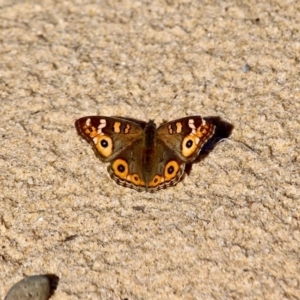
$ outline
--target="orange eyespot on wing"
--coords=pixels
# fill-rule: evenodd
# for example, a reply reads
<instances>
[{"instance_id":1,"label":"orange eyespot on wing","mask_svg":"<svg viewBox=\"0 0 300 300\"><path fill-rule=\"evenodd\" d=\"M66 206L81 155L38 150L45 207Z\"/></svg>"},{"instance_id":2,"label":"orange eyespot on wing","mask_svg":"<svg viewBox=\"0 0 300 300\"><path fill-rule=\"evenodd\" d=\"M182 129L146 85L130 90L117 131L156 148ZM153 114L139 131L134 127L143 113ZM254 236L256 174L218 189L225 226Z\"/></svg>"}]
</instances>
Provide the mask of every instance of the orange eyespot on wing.
<instances>
[{"instance_id":1,"label":"orange eyespot on wing","mask_svg":"<svg viewBox=\"0 0 300 300\"><path fill-rule=\"evenodd\" d=\"M137 186L145 186L145 182L142 180L141 179L137 174L129 174L126 179L130 182Z\"/></svg>"},{"instance_id":2,"label":"orange eyespot on wing","mask_svg":"<svg viewBox=\"0 0 300 300\"><path fill-rule=\"evenodd\" d=\"M178 163L176 161L172 160L173 161L169 161L165 167L164 172L164 179L167 181L169 181L176 177L177 174L180 167Z\"/></svg>"},{"instance_id":3,"label":"orange eyespot on wing","mask_svg":"<svg viewBox=\"0 0 300 300\"><path fill-rule=\"evenodd\" d=\"M149 187L152 188L153 188L157 186L165 181L163 176L156 175L155 177L154 175L154 177L149 184Z\"/></svg>"},{"instance_id":4,"label":"orange eyespot on wing","mask_svg":"<svg viewBox=\"0 0 300 300\"><path fill-rule=\"evenodd\" d=\"M113 141L111 137L106 133L105 134L104 130L107 126L107 121L105 118L86 117L78 119L75 124L78 134L90 143L91 143L96 154L102 159L106 159L110 157L114 152ZM118 130L118 124L115 125L115 130Z\"/></svg>"},{"instance_id":5,"label":"orange eyespot on wing","mask_svg":"<svg viewBox=\"0 0 300 300\"><path fill-rule=\"evenodd\" d=\"M199 138L190 134L183 139L182 144L182 155L186 157L188 157L192 154L194 153L197 148L197 145L199 141Z\"/></svg>"},{"instance_id":6,"label":"orange eyespot on wing","mask_svg":"<svg viewBox=\"0 0 300 300\"><path fill-rule=\"evenodd\" d=\"M203 120L200 126L196 127L193 119L189 119L188 124L188 126L192 129L191 133L184 137L184 138L181 145L181 153L184 157L188 158L191 156L195 155L202 147L212 136L214 133L215 127L214 125Z\"/></svg>"},{"instance_id":7,"label":"orange eyespot on wing","mask_svg":"<svg viewBox=\"0 0 300 300\"><path fill-rule=\"evenodd\" d=\"M121 159L117 159L112 163L111 167L115 176L116 176L123 180L126 180L128 173L128 164L125 160Z\"/></svg>"},{"instance_id":8,"label":"orange eyespot on wing","mask_svg":"<svg viewBox=\"0 0 300 300\"><path fill-rule=\"evenodd\" d=\"M105 157L109 157L113 152L113 142L111 138L109 136L105 135L99 135L95 137L94 136L93 141L97 149L101 155Z\"/></svg>"}]
</instances>

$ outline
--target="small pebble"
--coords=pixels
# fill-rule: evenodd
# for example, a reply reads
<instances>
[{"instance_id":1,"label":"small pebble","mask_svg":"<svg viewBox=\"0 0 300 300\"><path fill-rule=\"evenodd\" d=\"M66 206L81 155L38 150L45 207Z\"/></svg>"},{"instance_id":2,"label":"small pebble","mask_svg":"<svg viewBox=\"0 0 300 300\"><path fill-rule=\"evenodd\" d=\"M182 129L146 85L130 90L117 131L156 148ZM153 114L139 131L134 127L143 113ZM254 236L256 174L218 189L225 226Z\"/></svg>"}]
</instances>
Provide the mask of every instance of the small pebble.
<instances>
[{"instance_id":1,"label":"small pebble","mask_svg":"<svg viewBox=\"0 0 300 300\"><path fill-rule=\"evenodd\" d=\"M54 293L58 285L59 277L53 274L47 274L43 275L39 275L31 276L25 278L14 285L9 291L4 300L48 300Z\"/></svg>"},{"instance_id":2,"label":"small pebble","mask_svg":"<svg viewBox=\"0 0 300 300\"><path fill-rule=\"evenodd\" d=\"M250 66L246 63L245 63L242 68L242 70L244 73L248 73L250 70Z\"/></svg>"},{"instance_id":3,"label":"small pebble","mask_svg":"<svg viewBox=\"0 0 300 300\"><path fill-rule=\"evenodd\" d=\"M34 182L32 177L30 177L27 179L27 183L30 185L33 185Z\"/></svg>"}]
</instances>

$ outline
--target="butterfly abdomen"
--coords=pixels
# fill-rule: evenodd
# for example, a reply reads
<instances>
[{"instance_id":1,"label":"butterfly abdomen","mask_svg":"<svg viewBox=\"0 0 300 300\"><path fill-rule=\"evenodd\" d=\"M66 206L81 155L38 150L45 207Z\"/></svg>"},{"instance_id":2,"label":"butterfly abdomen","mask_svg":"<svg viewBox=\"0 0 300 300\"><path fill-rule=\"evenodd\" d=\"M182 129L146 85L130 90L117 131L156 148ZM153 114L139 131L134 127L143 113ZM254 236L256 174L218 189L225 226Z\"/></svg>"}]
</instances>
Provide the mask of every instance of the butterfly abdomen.
<instances>
[{"instance_id":1,"label":"butterfly abdomen","mask_svg":"<svg viewBox=\"0 0 300 300\"><path fill-rule=\"evenodd\" d=\"M152 157L153 159L155 153L156 135L157 135L156 130L156 125L153 120L150 120L146 125L144 129L144 137L142 155L142 159L144 166L146 169L150 167L152 163Z\"/></svg>"}]
</instances>

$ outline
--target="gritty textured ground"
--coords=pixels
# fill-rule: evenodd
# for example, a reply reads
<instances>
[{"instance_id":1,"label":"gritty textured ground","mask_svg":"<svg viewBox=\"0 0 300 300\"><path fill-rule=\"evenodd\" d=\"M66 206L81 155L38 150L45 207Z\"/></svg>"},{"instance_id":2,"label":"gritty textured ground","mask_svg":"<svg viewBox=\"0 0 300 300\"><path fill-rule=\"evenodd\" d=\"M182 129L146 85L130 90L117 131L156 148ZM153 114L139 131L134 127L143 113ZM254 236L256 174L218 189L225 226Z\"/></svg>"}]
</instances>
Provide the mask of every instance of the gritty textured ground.
<instances>
[{"instance_id":1,"label":"gritty textured ground","mask_svg":"<svg viewBox=\"0 0 300 300\"><path fill-rule=\"evenodd\" d=\"M300 53L300 1L131 1L4 1L0 3L0 87L1 136L0 159L0 296L2 300L10 287L25 276L52 273L61 277L53 300L79 299L300 299L300 177L300 116ZM188 115L219 116L235 126L230 139L219 144L202 162L193 165L190 175L175 187L152 194L136 192L117 185L109 177L105 165L96 158L90 146L77 136L74 126L75 119L91 114L112 115L156 119L157 123Z\"/></svg>"}]
</instances>

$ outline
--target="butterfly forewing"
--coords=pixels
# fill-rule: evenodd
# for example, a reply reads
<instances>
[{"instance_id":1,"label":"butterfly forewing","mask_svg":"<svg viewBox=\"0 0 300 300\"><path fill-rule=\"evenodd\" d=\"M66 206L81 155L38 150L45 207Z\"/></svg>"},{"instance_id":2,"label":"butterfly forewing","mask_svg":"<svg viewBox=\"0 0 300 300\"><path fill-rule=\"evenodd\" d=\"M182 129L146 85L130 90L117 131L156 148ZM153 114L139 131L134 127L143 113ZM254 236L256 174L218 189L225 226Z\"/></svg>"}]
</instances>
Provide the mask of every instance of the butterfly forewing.
<instances>
[{"instance_id":1,"label":"butterfly forewing","mask_svg":"<svg viewBox=\"0 0 300 300\"><path fill-rule=\"evenodd\" d=\"M191 163L196 159L200 152L204 144L214 135L215 129L215 125L209 121L205 120L199 116L191 116L179 119L170 122L164 123L157 129L158 137L171 149L178 155L181 160L187 163Z\"/></svg>"},{"instance_id":2,"label":"butterfly forewing","mask_svg":"<svg viewBox=\"0 0 300 300\"><path fill-rule=\"evenodd\" d=\"M143 127L147 123L139 121L136 123L129 119L125 119L116 117L88 116L76 120L75 124L78 134L91 144L96 155L103 161L110 161L137 139L137 137L141 136L143 132Z\"/></svg>"}]
</instances>

